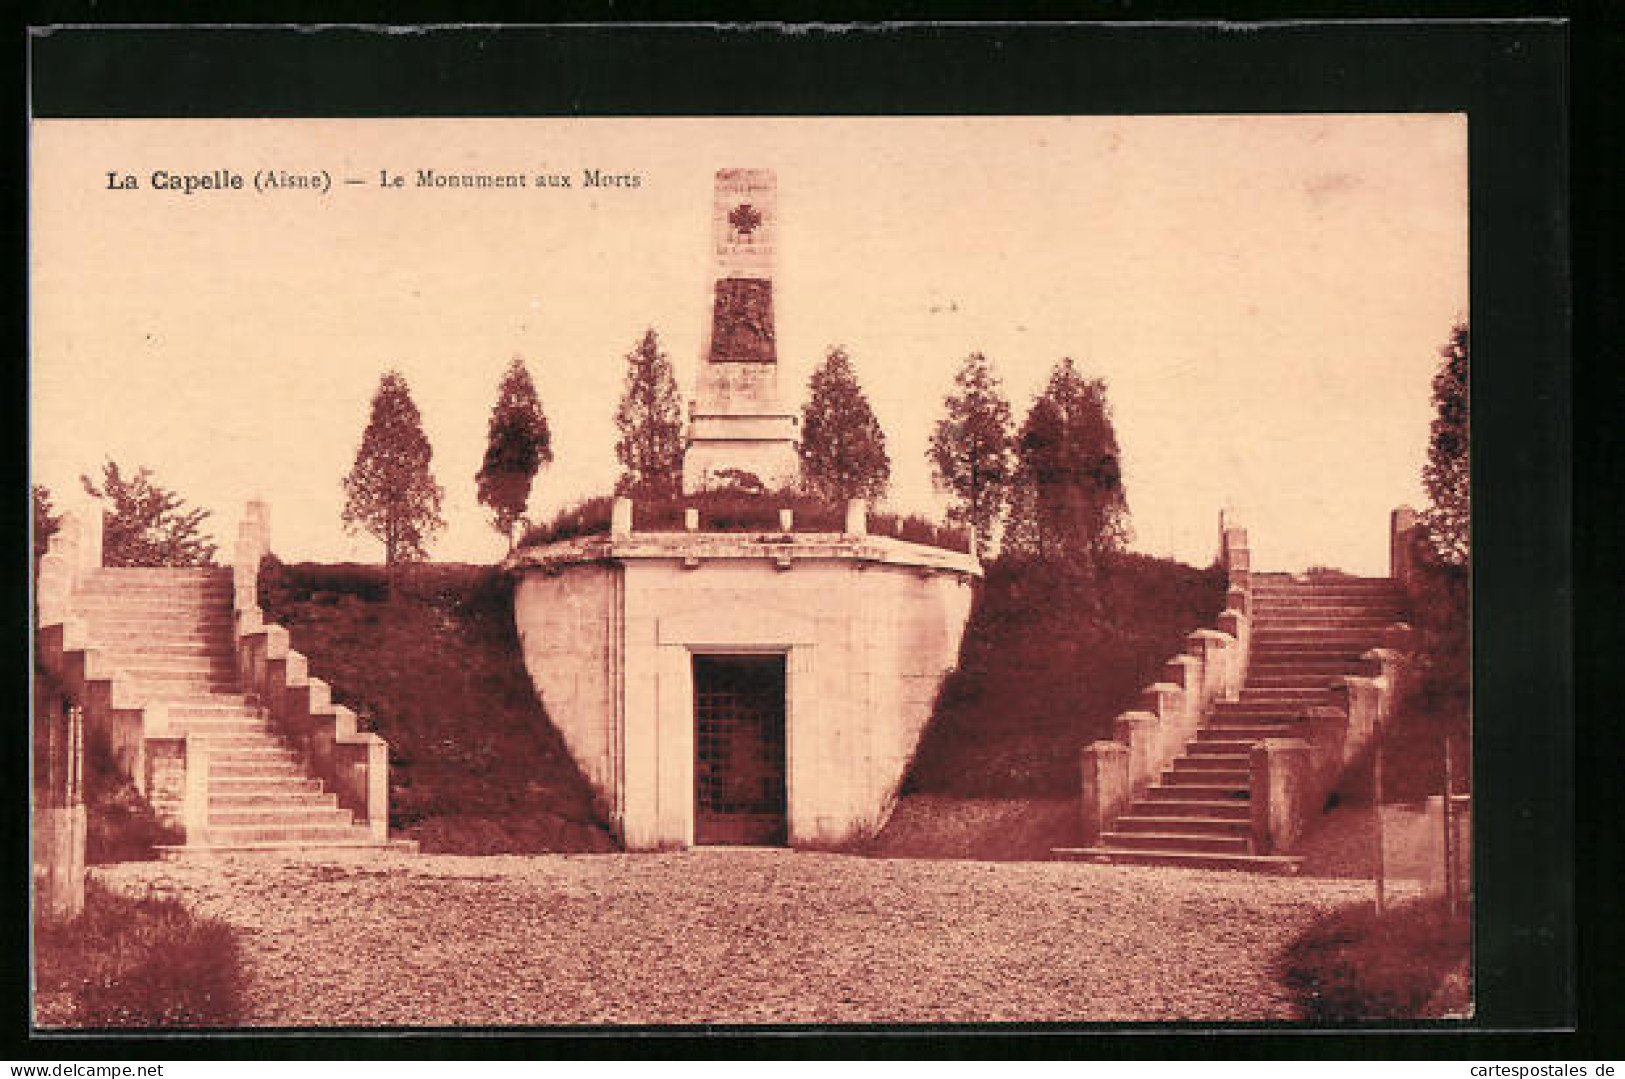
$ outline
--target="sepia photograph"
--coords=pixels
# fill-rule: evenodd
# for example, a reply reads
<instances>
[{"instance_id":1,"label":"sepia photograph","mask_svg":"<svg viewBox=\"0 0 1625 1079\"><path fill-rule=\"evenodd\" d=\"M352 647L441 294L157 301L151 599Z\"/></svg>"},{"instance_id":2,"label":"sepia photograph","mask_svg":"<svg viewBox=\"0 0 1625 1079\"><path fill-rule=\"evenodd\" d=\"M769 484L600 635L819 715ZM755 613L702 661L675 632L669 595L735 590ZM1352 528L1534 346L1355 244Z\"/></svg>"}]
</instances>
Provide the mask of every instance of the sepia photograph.
<instances>
[{"instance_id":1,"label":"sepia photograph","mask_svg":"<svg viewBox=\"0 0 1625 1079\"><path fill-rule=\"evenodd\" d=\"M30 440L35 572L33 1025L40 1030L1088 1023L1328 1025L1473 1017L1473 741L1470 620L1468 118L1446 112L1230 115L35 120L30 133Z\"/></svg>"}]
</instances>

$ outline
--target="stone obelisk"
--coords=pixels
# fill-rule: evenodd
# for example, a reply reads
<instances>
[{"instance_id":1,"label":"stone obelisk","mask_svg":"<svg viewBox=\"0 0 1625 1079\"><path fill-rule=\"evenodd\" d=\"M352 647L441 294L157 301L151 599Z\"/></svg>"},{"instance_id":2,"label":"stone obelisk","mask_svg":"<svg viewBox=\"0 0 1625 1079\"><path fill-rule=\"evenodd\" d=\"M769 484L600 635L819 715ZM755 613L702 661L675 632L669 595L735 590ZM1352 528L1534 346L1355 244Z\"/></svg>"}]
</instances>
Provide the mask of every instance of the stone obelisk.
<instances>
[{"instance_id":1,"label":"stone obelisk","mask_svg":"<svg viewBox=\"0 0 1625 1079\"><path fill-rule=\"evenodd\" d=\"M770 169L722 169L716 175L712 225L714 284L712 320L704 345L696 397L692 400L682 480L685 492L745 484L753 477L769 490L795 484L799 469L796 447L796 418L780 404L773 297L773 281L777 226L776 178Z\"/></svg>"}]
</instances>

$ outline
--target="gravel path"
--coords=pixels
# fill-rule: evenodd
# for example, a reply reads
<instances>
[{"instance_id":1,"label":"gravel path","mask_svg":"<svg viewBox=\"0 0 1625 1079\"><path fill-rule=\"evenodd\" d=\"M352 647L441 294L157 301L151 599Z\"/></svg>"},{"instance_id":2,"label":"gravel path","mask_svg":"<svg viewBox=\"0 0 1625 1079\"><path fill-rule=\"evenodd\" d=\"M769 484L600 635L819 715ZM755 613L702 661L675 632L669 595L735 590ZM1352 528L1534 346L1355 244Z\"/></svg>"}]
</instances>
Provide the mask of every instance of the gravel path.
<instances>
[{"instance_id":1,"label":"gravel path","mask_svg":"<svg viewBox=\"0 0 1625 1079\"><path fill-rule=\"evenodd\" d=\"M250 1024L271 1026L1043 1022L1294 1019L1292 1000L1270 971L1277 950L1321 912L1370 894L1362 882L1082 864L893 860L774 850L706 850L654 855L456 857L388 854L292 858L237 856L210 861L122 864L97 870L99 879L125 892L173 895L240 928L249 968Z\"/></svg>"}]
</instances>

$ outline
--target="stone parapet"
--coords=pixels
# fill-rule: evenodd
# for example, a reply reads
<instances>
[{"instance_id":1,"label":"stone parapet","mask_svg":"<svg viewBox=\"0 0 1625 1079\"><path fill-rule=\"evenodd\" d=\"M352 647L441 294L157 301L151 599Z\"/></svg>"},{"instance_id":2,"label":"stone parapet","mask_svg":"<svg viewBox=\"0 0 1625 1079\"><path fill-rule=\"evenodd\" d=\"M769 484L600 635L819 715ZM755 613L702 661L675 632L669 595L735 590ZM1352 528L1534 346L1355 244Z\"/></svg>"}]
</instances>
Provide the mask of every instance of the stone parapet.
<instances>
[{"instance_id":1,"label":"stone parapet","mask_svg":"<svg viewBox=\"0 0 1625 1079\"><path fill-rule=\"evenodd\" d=\"M312 774L324 781L342 806L364 821L375 839L387 839L388 813L387 744L377 734L357 731L355 714L345 706L332 704L328 684L310 676L307 657L292 648L285 628L266 623L256 601L259 565L270 549L268 508L258 501L248 503L234 554L234 622L238 669L246 690L257 699L274 727L303 759Z\"/></svg>"},{"instance_id":2,"label":"stone parapet","mask_svg":"<svg viewBox=\"0 0 1625 1079\"><path fill-rule=\"evenodd\" d=\"M1255 744L1250 753L1250 791L1252 854L1280 854L1294 851L1305 829L1310 812L1315 809L1313 749L1306 741L1299 739L1267 739Z\"/></svg>"},{"instance_id":3,"label":"stone parapet","mask_svg":"<svg viewBox=\"0 0 1625 1079\"><path fill-rule=\"evenodd\" d=\"M1220 561L1230 573L1226 608L1219 617L1219 629L1203 628L1188 634L1185 651L1164 663L1162 680L1141 690L1135 710L1121 714L1114 722L1114 739L1096 742L1084 750L1085 783L1083 812L1086 829L1108 830L1113 820L1128 808L1129 801L1157 780L1193 737L1216 700L1236 700L1245 677L1250 624L1251 578L1246 533L1227 512L1220 514ZM1107 749L1110 745L1120 747L1121 755ZM1092 844L1099 831L1087 837ZM1097 777L1092 787L1086 777Z\"/></svg>"},{"instance_id":4,"label":"stone parapet","mask_svg":"<svg viewBox=\"0 0 1625 1079\"><path fill-rule=\"evenodd\" d=\"M1101 740L1084 747L1081 760L1083 841L1088 846L1095 845L1116 819L1126 811L1131 801L1130 748L1119 741Z\"/></svg>"}]
</instances>

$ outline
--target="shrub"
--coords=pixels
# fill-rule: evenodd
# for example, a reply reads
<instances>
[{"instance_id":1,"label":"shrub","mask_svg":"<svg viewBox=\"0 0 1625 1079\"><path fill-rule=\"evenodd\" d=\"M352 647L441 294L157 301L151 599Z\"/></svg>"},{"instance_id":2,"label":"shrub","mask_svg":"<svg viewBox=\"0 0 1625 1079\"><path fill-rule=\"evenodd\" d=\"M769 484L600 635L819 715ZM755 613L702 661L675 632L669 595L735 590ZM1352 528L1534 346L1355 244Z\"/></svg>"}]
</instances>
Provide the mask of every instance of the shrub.
<instances>
[{"instance_id":1,"label":"shrub","mask_svg":"<svg viewBox=\"0 0 1625 1079\"><path fill-rule=\"evenodd\" d=\"M157 846L179 844L185 839L182 831L159 820L151 806L128 777L122 774L105 738L90 736L85 741L86 862L94 864L157 859Z\"/></svg>"},{"instance_id":2,"label":"shrub","mask_svg":"<svg viewBox=\"0 0 1625 1079\"><path fill-rule=\"evenodd\" d=\"M87 882L84 914L70 923L41 922L35 936L37 1008L36 1021L43 1025L77 1027L209 1027L237 1025L243 1013L244 977L237 939L228 924L198 917L177 900L151 896L135 898L112 893L93 880Z\"/></svg>"},{"instance_id":3,"label":"shrub","mask_svg":"<svg viewBox=\"0 0 1625 1079\"><path fill-rule=\"evenodd\" d=\"M1466 914L1451 915L1443 899L1429 899L1393 906L1379 919L1372 904L1364 903L1340 909L1312 924L1284 950L1279 962L1284 982L1297 994L1306 1019L1313 1022L1348 1022L1418 1018L1447 975L1469 958L1471 943L1470 919Z\"/></svg>"},{"instance_id":4,"label":"shrub","mask_svg":"<svg viewBox=\"0 0 1625 1079\"><path fill-rule=\"evenodd\" d=\"M549 521L528 530L519 542L518 547L540 546L585 536L606 534L610 531L613 496L596 496L562 509Z\"/></svg>"},{"instance_id":5,"label":"shrub","mask_svg":"<svg viewBox=\"0 0 1625 1079\"><path fill-rule=\"evenodd\" d=\"M871 514L868 523L869 531L874 534L934 547L962 552L970 552L970 532L965 528L941 525L922 517L914 515Z\"/></svg>"}]
</instances>

